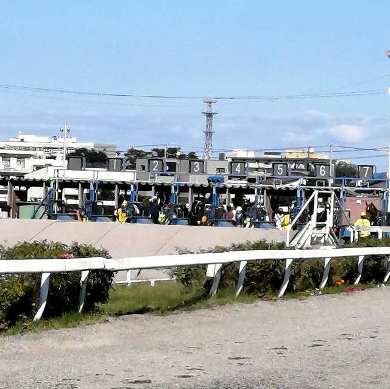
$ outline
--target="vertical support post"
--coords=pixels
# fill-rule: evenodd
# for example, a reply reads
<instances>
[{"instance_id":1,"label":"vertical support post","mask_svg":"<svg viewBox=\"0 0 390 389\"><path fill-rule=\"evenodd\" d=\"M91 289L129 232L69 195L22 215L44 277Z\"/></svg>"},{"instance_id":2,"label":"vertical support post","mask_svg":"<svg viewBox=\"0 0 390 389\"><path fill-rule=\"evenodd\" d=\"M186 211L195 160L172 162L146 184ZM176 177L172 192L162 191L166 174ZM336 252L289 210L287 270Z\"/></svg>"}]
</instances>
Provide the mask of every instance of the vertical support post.
<instances>
[{"instance_id":1,"label":"vertical support post","mask_svg":"<svg viewBox=\"0 0 390 389\"><path fill-rule=\"evenodd\" d=\"M388 256L387 259L387 268L385 276L383 282L383 284L387 283L390 275L390 256Z\"/></svg>"},{"instance_id":2,"label":"vertical support post","mask_svg":"<svg viewBox=\"0 0 390 389\"><path fill-rule=\"evenodd\" d=\"M354 283L354 286L358 285L358 284L360 281L362 274L363 266L364 256L359 256L358 259L358 275Z\"/></svg>"},{"instance_id":3,"label":"vertical support post","mask_svg":"<svg viewBox=\"0 0 390 389\"><path fill-rule=\"evenodd\" d=\"M46 183L47 182L43 181L42 186L42 200L45 199L47 192L46 187Z\"/></svg>"},{"instance_id":4,"label":"vertical support post","mask_svg":"<svg viewBox=\"0 0 390 389\"><path fill-rule=\"evenodd\" d=\"M82 184L83 183L79 182L78 189L78 197L79 207L80 209L83 205L84 200L83 197L83 189Z\"/></svg>"},{"instance_id":5,"label":"vertical support post","mask_svg":"<svg viewBox=\"0 0 390 389\"><path fill-rule=\"evenodd\" d=\"M239 266L239 274L237 284L235 289L235 293L237 297L241 292L243 288L246 272L247 265L247 261L240 261Z\"/></svg>"},{"instance_id":6,"label":"vertical support post","mask_svg":"<svg viewBox=\"0 0 390 389\"><path fill-rule=\"evenodd\" d=\"M265 189L263 189L263 205L266 211L267 216L268 220L266 221L272 221L272 216L271 212L269 208L269 204L267 190Z\"/></svg>"},{"instance_id":7,"label":"vertical support post","mask_svg":"<svg viewBox=\"0 0 390 389\"><path fill-rule=\"evenodd\" d=\"M119 191L118 184L115 184L114 196L115 206L116 211L119 207Z\"/></svg>"},{"instance_id":8,"label":"vertical support post","mask_svg":"<svg viewBox=\"0 0 390 389\"><path fill-rule=\"evenodd\" d=\"M330 268L330 264L331 258L328 257L324 259L324 271L323 275L319 288L319 290L322 290L326 285L328 280Z\"/></svg>"},{"instance_id":9,"label":"vertical support post","mask_svg":"<svg viewBox=\"0 0 390 389\"><path fill-rule=\"evenodd\" d=\"M333 228L334 222L334 211L335 197L335 193L333 190L331 196L330 213L330 228Z\"/></svg>"},{"instance_id":10,"label":"vertical support post","mask_svg":"<svg viewBox=\"0 0 390 389\"><path fill-rule=\"evenodd\" d=\"M193 201L193 188L189 186L188 189L188 199L189 209L193 208L192 207Z\"/></svg>"},{"instance_id":11,"label":"vertical support post","mask_svg":"<svg viewBox=\"0 0 390 389\"><path fill-rule=\"evenodd\" d=\"M127 274L126 280L127 286L131 286L131 270L129 270L128 269Z\"/></svg>"},{"instance_id":12,"label":"vertical support post","mask_svg":"<svg viewBox=\"0 0 390 389\"><path fill-rule=\"evenodd\" d=\"M90 271L88 270L84 270L86 271L82 271L81 275L80 284L79 307L79 313L81 313L83 309L85 301L86 292L88 280L88 278Z\"/></svg>"},{"instance_id":13,"label":"vertical support post","mask_svg":"<svg viewBox=\"0 0 390 389\"><path fill-rule=\"evenodd\" d=\"M41 281L40 294L38 309L35 315L33 320L36 321L40 320L42 316L46 306L48 294L50 279L50 273L42 273Z\"/></svg>"},{"instance_id":14,"label":"vertical support post","mask_svg":"<svg viewBox=\"0 0 390 389\"><path fill-rule=\"evenodd\" d=\"M215 271L212 285L209 293L209 297L211 297L215 295L218 289L219 284L221 276L221 272L222 264L215 264Z\"/></svg>"},{"instance_id":15,"label":"vertical support post","mask_svg":"<svg viewBox=\"0 0 390 389\"><path fill-rule=\"evenodd\" d=\"M229 188L226 188L226 205L230 205L231 203L231 197Z\"/></svg>"},{"instance_id":16,"label":"vertical support post","mask_svg":"<svg viewBox=\"0 0 390 389\"><path fill-rule=\"evenodd\" d=\"M289 259L286 259L286 261L284 277L283 283L278 295L278 298L284 297L283 296L288 286L290 277L291 275L291 270L293 259Z\"/></svg>"},{"instance_id":17,"label":"vertical support post","mask_svg":"<svg viewBox=\"0 0 390 389\"><path fill-rule=\"evenodd\" d=\"M303 203L303 190L301 186L299 186L297 190L297 197L296 195L297 203L297 207L300 209Z\"/></svg>"},{"instance_id":18,"label":"vertical support post","mask_svg":"<svg viewBox=\"0 0 390 389\"><path fill-rule=\"evenodd\" d=\"M333 169L333 146L331 143L329 153L330 170L329 187L331 187L333 183L333 178L334 174Z\"/></svg>"},{"instance_id":19,"label":"vertical support post","mask_svg":"<svg viewBox=\"0 0 390 389\"><path fill-rule=\"evenodd\" d=\"M313 198L314 203L314 207L313 212L310 223L309 234L308 240L305 244L305 247L310 246L311 246L313 233L317 225L318 207L318 191L315 191L314 196L314 200Z\"/></svg>"}]
</instances>

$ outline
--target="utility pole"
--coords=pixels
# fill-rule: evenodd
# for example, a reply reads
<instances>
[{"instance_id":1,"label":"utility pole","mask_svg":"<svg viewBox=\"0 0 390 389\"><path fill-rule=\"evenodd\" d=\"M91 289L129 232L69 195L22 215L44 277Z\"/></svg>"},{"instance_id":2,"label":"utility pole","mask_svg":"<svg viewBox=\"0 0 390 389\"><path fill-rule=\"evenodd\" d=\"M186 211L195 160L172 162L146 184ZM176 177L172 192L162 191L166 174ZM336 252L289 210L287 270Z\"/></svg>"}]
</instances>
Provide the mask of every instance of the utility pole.
<instances>
[{"instance_id":1,"label":"utility pole","mask_svg":"<svg viewBox=\"0 0 390 389\"><path fill-rule=\"evenodd\" d=\"M387 169L386 194L386 201L387 203L386 210L389 214L390 212L390 166L390 116L389 119L389 133L388 156L388 165ZM387 53L386 52L388 58L390 59L390 50L388 50ZM388 93L390 96L390 88L388 88Z\"/></svg>"},{"instance_id":2,"label":"utility pole","mask_svg":"<svg viewBox=\"0 0 390 389\"><path fill-rule=\"evenodd\" d=\"M333 147L332 143L329 147L329 152L330 172L329 186L331 187L331 186L333 182L333 173L334 175L333 168Z\"/></svg>"},{"instance_id":3,"label":"utility pole","mask_svg":"<svg viewBox=\"0 0 390 389\"><path fill-rule=\"evenodd\" d=\"M67 137L70 131L70 129L66 123L64 126L60 128L60 131L63 132L63 168L66 168L66 162L67 150L66 145Z\"/></svg>"},{"instance_id":4,"label":"utility pole","mask_svg":"<svg viewBox=\"0 0 390 389\"><path fill-rule=\"evenodd\" d=\"M203 153L203 157L204 159L208 159L212 158L213 150L213 116L217 114L217 112L213 112L212 109L212 104L213 104L217 103L215 99L208 99L203 101L206 105L206 111L202 112L206 117L206 128L204 132L205 134L205 141Z\"/></svg>"},{"instance_id":5,"label":"utility pole","mask_svg":"<svg viewBox=\"0 0 390 389\"><path fill-rule=\"evenodd\" d=\"M167 152L168 144L165 144L164 153L164 163L163 170L166 171L167 167L166 162L167 164Z\"/></svg>"}]
</instances>

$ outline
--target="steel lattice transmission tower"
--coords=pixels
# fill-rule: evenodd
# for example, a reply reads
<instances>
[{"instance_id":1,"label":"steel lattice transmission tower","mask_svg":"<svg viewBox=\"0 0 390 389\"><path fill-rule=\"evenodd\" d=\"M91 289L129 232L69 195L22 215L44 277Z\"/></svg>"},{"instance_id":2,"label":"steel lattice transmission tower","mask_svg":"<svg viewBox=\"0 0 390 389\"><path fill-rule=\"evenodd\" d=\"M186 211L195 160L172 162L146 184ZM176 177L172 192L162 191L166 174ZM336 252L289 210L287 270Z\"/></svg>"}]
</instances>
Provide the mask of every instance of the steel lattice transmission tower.
<instances>
[{"instance_id":1,"label":"steel lattice transmission tower","mask_svg":"<svg viewBox=\"0 0 390 389\"><path fill-rule=\"evenodd\" d=\"M216 104L214 103L218 102L214 99L208 99L203 101L206 105L206 111L202 112L206 117L206 128L204 132L205 134L205 141L203 153L203 157L204 159L208 159L212 158L213 150L213 116L217 114L217 112L213 112L212 108L212 104Z\"/></svg>"}]
</instances>

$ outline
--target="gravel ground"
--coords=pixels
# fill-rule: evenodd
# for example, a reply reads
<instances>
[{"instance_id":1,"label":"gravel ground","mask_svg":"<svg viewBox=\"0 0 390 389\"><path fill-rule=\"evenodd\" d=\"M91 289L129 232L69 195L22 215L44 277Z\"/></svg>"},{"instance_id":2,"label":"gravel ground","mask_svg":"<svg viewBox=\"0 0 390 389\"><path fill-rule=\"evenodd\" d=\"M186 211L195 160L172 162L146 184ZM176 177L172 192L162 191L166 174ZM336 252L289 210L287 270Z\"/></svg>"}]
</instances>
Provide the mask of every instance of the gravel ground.
<instances>
[{"instance_id":1,"label":"gravel ground","mask_svg":"<svg viewBox=\"0 0 390 389\"><path fill-rule=\"evenodd\" d=\"M136 315L113 319L105 323L77 328L0 338L0 388L54 388L65 389L88 388L276 388L386 388L390 387L388 367L390 363L389 308L390 288L386 287L349 294L313 297L305 300L292 300L276 302L261 301L247 305L233 305L166 316Z\"/></svg>"}]
</instances>

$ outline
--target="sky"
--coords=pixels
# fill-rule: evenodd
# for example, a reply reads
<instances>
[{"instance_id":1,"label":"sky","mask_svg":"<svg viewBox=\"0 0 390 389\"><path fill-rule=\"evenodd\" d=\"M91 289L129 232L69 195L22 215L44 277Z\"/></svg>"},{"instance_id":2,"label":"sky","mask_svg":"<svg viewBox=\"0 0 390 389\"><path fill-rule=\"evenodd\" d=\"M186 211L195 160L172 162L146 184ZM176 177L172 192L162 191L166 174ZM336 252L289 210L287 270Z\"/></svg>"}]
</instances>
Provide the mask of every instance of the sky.
<instances>
[{"instance_id":1,"label":"sky","mask_svg":"<svg viewBox=\"0 0 390 389\"><path fill-rule=\"evenodd\" d=\"M204 141L203 97L278 96L374 90L386 90L390 85L390 62L385 51L390 50L389 5L387 0L368 1L364 0L247 0L242 2L230 0L149 0L137 1L127 0L82 2L71 0L65 2L12 0L0 2L0 140L15 135L17 131L46 135L59 135L59 127L67 123L78 140L117 144L120 151L132 146L155 144L178 144L189 150L201 151ZM390 96L383 93L378 95L266 100L220 100L215 104L214 145L216 150L239 148L266 149L317 146L317 150L327 150L330 144L369 148L387 146L389 141ZM5 85L68 90L86 92L193 97L186 99L161 99L134 97L91 96L4 88ZM385 156L376 151L351 151L335 148L338 157L355 157L358 163L375 163L379 170L385 170L387 163Z\"/></svg>"}]
</instances>

